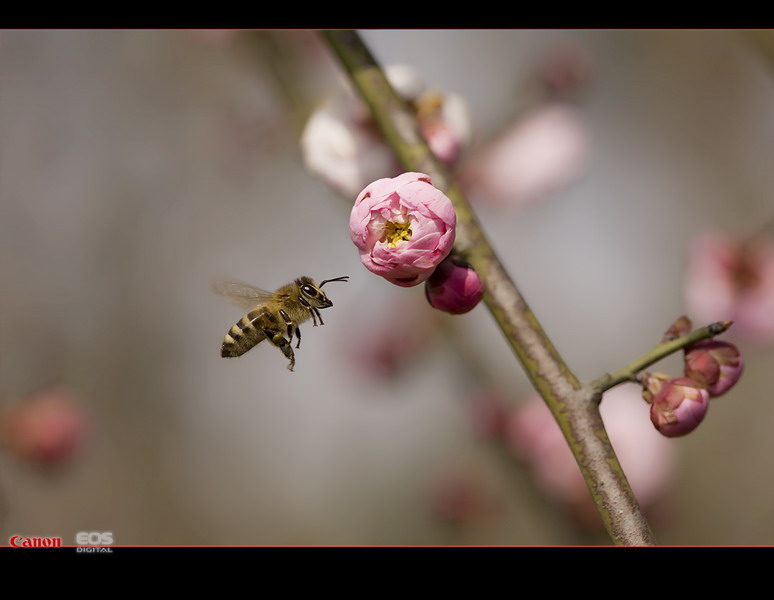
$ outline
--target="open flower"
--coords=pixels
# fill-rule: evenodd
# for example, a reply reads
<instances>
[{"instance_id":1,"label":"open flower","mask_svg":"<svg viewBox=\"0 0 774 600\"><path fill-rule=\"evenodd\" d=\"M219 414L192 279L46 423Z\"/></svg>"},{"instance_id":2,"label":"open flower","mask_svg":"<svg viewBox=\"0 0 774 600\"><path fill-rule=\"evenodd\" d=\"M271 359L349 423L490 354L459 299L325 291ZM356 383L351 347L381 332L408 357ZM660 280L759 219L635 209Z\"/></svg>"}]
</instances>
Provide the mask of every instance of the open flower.
<instances>
[{"instance_id":1,"label":"open flower","mask_svg":"<svg viewBox=\"0 0 774 600\"><path fill-rule=\"evenodd\" d=\"M371 183L358 195L350 216L350 229L352 241L358 248L362 262L369 270L395 284L404 287L416 286L426 280L451 251L455 238L456 216L451 202L444 193L433 186L429 177L425 174L409 172L394 178L384 178Z\"/></svg>"},{"instance_id":2,"label":"open flower","mask_svg":"<svg viewBox=\"0 0 774 600\"><path fill-rule=\"evenodd\" d=\"M693 344L686 349L684 361L685 365L685 375L705 387L712 398L723 394L727 391L737 382L741 375L744 367L744 360L738 348L733 344L719 340L707 340Z\"/></svg>"},{"instance_id":3,"label":"open flower","mask_svg":"<svg viewBox=\"0 0 774 600\"><path fill-rule=\"evenodd\" d=\"M463 314L473 309L482 299L484 291L483 285L474 269L464 261L456 258L447 257L435 270L425 284L425 292L429 303L435 308L451 314Z\"/></svg>"},{"instance_id":4,"label":"open flower","mask_svg":"<svg viewBox=\"0 0 774 600\"><path fill-rule=\"evenodd\" d=\"M300 142L305 165L308 170L321 178L331 187L346 197L350 197L358 193L367 182L384 175L399 172L399 165L392 150L385 142L374 124L352 97L342 95L315 110L305 125Z\"/></svg>"},{"instance_id":5,"label":"open flower","mask_svg":"<svg viewBox=\"0 0 774 600\"><path fill-rule=\"evenodd\" d=\"M398 94L405 99L416 115L421 130L435 156L447 165L452 166L458 161L462 152L469 144L472 136L471 129L471 119L466 102L455 93L428 86L416 69L408 65L392 65L385 68L385 76Z\"/></svg>"},{"instance_id":6,"label":"open flower","mask_svg":"<svg viewBox=\"0 0 774 600\"><path fill-rule=\"evenodd\" d=\"M314 111L304 127L300 140L303 157L307 169L324 180L332 187L347 197L355 196L369 182L381 177L399 175L401 169L393 151L381 135L365 105L348 88L335 95ZM398 94L406 100L416 114L420 128L434 154L447 165L453 165L471 141L471 121L465 101L456 94L429 88L414 68L403 65L394 65L385 68L385 75Z\"/></svg>"},{"instance_id":7,"label":"open flower","mask_svg":"<svg viewBox=\"0 0 774 600\"><path fill-rule=\"evenodd\" d=\"M708 233L699 238L694 246L686 278L685 292L687 304L698 319L705 321L734 320L733 332L759 344L774 341L774 239L768 233L743 241L735 240L718 233Z\"/></svg>"}]
</instances>

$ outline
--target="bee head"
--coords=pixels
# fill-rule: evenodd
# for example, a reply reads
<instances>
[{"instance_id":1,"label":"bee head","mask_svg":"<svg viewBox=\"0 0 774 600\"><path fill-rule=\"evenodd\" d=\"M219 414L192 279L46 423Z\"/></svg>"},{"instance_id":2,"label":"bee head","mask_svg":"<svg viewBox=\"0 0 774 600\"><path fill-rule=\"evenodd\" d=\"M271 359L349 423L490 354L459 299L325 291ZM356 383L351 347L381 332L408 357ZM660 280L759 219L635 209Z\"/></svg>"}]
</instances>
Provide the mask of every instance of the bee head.
<instances>
[{"instance_id":1,"label":"bee head","mask_svg":"<svg viewBox=\"0 0 774 600\"><path fill-rule=\"evenodd\" d=\"M296 280L299 290L299 301L309 308L316 308L320 309L330 307L334 304L328 298L325 293L321 288L327 283L333 281L346 281L349 277L347 276L334 279L324 280L318 285L310 277L301 277Z\"/></svg>"}]
</instances>

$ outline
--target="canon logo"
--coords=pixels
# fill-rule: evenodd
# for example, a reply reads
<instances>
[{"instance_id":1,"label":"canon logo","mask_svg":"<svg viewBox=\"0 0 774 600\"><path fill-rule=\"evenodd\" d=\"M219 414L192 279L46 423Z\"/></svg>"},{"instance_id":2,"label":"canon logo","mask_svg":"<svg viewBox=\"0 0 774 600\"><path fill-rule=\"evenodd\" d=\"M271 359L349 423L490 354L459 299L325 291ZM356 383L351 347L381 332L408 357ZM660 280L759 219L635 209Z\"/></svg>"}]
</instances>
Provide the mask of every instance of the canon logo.
<instances>
[{"instance_id":1,"label":"canon logo","mask_svg":"<svg viewBox=\"0 0 774 600\"><path fill-rule=\"evenodd\" d=\"M62 538L50 538L46 537L42 538L36 537L27 537L15 535L8 540L11 547L22 548L57 548L61 547Z\"/></svg>"}]
</instances>

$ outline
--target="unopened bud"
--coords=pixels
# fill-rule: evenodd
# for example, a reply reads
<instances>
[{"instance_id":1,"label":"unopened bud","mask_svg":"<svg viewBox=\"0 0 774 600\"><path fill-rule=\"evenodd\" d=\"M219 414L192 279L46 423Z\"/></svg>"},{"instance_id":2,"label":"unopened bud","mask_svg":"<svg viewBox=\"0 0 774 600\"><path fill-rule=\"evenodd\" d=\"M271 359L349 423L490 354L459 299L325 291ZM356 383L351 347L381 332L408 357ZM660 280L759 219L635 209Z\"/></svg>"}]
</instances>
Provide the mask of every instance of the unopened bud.
<instances>
[{"instance_id":1,"label":"unopened bud","mask_svg":"<svg viewBox=\"0 0 774 600\"><path fill-rule=\"evenodd\" d=\"M686 316L681 316L676 320L664 334L663 341L666 342L673 340L688 334L692 328L692 321Z\"/></svg>"},{"instance_id":2,"label":"unopened bud","mask_svg":"<svg viewBox=\"0 0 774 600\"><path fill-rule=\"evenodd\" d=\"M706 340L692 345L685 351L685 376L693 379L708 390L709 395L713 397L721 395L730 389L740 378L744 365L744 360L739 350L735 345L728 342L716 340Z\"/></svg>"},{"instance_id":3,"label":"unopened bud","mask_svg":"<svg viewBox=\"0 0 774 600\"><path fill-rule=\"evenodd\" d=\"M429 302L434 308L453 314L462 314L470 311L480 302L484 291L483 285L474 269L466 262L456 258L446 258L435 270L426 282L425 289L426 296Z\"/></svg>"},{"instance_id":4,"label":"unopened bud","mask_svg":"<svg viewBox=\"0 0 774 600\"><path fill-rule=\"evenodd\" d=\"M668 437L676 437L684 435L694 430L705 417L709 404L709 392L695 381L687 377L683 377L663 382L658 392L653 395L651 405L651 420L660 433Z\"/></svg>"}]
</instances>

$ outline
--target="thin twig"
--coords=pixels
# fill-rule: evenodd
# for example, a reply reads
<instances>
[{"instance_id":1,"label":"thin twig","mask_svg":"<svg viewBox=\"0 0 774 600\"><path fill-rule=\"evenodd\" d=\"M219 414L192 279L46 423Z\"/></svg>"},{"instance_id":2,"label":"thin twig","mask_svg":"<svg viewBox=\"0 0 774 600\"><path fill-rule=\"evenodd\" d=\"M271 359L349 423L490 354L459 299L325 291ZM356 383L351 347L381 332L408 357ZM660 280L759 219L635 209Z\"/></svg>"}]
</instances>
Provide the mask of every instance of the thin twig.
<instances>
[{"instance_id":1,"label":"thin twig","mask_svg":"<svg viewBox=\"0 0 774 600\"><path fill-rule=\"evenodd\" d=\"M660 344L641 357L611 374L606 374L589 384L599 394L598 400L603 392L615 386L628 381L636 381L638 373L666 357L696 342L714 337L727 330L731 325L733 321L723 321L714 323L702 328L693 331L688 334Z\"/></svg>"}]
</instances>

